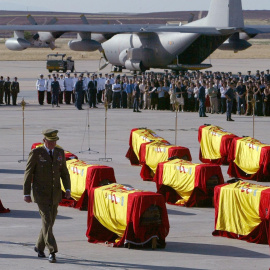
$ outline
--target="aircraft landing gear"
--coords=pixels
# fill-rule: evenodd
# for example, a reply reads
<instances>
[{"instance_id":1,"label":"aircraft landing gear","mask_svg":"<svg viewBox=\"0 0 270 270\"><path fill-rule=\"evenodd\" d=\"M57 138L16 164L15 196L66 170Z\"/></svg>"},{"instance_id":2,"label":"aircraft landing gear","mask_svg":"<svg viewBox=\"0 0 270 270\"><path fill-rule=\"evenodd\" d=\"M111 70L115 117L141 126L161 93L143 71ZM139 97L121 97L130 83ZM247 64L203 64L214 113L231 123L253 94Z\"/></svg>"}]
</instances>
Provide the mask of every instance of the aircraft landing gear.
<instances>
[{"instance_id":1,"label":"aircraft landing gear","mask_svg":"<svg viewBox=\"0 0 270 270\"><path fill-rule=\"evenodd\" d=\"M122 66L113 66L113 72L117 72L121 73L122 71Z\"/></svg>"}]
</instances>

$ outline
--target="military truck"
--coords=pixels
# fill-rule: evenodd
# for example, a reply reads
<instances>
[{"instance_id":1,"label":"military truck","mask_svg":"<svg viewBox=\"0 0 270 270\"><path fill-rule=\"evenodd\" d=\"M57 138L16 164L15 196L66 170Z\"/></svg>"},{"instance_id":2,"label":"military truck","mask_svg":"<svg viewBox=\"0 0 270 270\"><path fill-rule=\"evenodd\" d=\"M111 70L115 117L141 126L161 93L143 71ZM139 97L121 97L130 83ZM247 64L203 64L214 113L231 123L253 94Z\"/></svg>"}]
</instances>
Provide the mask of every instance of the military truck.
<instances>
[{"instance_id":1,"label":"military truck","mask_svg":"<svg viewBox=\"0 0 270 270\"><path fill-rule=\"evenodd\" d=\"M47 68L49 72L55 71L59 72L60 71L65 72L69 70L69 71L73 72L74 70L74 61L70 59L73 57L67 57L65 60L66 54L60 54L56 53L58 54L48 54L47 57Z\"/></svg>"}]
</instances>

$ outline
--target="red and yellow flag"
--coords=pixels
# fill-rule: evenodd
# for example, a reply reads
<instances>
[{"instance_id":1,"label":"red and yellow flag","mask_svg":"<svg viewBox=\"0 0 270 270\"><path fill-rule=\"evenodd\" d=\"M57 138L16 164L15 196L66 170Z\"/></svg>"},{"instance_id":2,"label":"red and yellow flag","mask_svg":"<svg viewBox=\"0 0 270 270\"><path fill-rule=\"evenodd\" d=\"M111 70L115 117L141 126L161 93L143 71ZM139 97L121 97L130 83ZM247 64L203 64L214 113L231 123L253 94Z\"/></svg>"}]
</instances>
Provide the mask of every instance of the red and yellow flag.
<instances>
[{"instance_id":1,"label":"red and yellow flag","mask_svg":"<svg viewBox=\"0 0 270 270\"><path fill-rule=\"evenodd\" d=\"M225 231L241 235L247 235L253 231L261 222L259 214L259 208L261 196L261 192L265 190L270 188L259 185L253 184L241 181L238 182L222 187L220 191L219 205L218 216L216 224L216 230Z\"/></svg>"},{"instance_id":2,"label":"red and yellow flag","mask_svg":"<svg viewBox=\"0 0 270 270\"><path fill-rule=\"evenodd\" d=\"M175 147L172 145L168 145L164 143L159 141L156 141L146 145L146 149L145 158L146 163L155 174L156 172L156 171L158 163L163 162L168 160L169 154L169 150L171 147Z\"/></svg>"},{"instance_id":3,"label":"red and yellow flag","mask_svg":"<svg viewBox=\"0 0 270 270\"><path fill-rule=\"evenodd\" d=\"M257 140L250 137L247 137L237 140L234 163L242 170L246 173L251 175L257 173L260 167L260 159L261 151L263 147L270 146L265 144L264 144Z\"/></svg>"},{"instance_id":4,"label":"red and yellow flag","mask_svg":"<svg viewBox=\"0 0 270 270\"><path fill-rule=\"evenodd\" d=\"M202 157L205 159L215 160L216 159L220 159L221 157L220 149L222 138L222 137L226 135L230 135L233 133L230 133L217 126L214 126L210 125L212 126L207 126L202 129L202 135L200 144L201 148Z\"/></svg>"},{"instance_id":5,"label":"red and yellow flag","mask_svg":"<svg viewBox=\"0 0 270 270\"><path fill-rule=\"evenodd\" d=\"M139 161L139 153L141 144L153 141L160 141L165 139L159 136L153 131L149 129L139 129L132 132L132 144L133 150Z\"/></svg>"},{"instance_id":6,"label":"red and yellow flag","mask_svg":"<svg viewBox=\"0 0 270 270\"><path fill-rule=\"evenodd\" d=\"M129 194L137 192L143 192L141 191L118 184L111 184L102 187L96 188L94 192L94 207L93 211L96 218L101 224L109 230L121 237L123 236L126 229L127 223L127 214L128 198Z\"/></svg>"},{"instance_id":7,"label":"red and yellow flag","mask_svg":"<svg viewBox=\"0 0 270 270\"><path fill-rule=\"evenodd\" d=\"M194 189L195 185L195 174L196 166L201 165L199 164L195 164L188 161L182 160L176 159L178 160L173 160L165 163L163 167L163 184L172 188L176 191L178 195L180 195L182 199L177 201L175 204L183 205L184 203L188 201Z\"/></svg>"},{"instance_id":8,"label":"red and yellow flag","mask_svg":"<svg viewBox=\"0 0 270 270\"><path fill-rule=\"evenodd\" d=\"M100 166L98 165L91 165L84 162L84 161L73 159L74 160L69 160L66 162L68 170L70 175L71 185L71 197L77 201L80 199L85 190L86 182L87 170L89 167L96 166ZM65 192L64 186L63 185L61 181L61 187L64 192Z\"/></svg>"}]
</instances>

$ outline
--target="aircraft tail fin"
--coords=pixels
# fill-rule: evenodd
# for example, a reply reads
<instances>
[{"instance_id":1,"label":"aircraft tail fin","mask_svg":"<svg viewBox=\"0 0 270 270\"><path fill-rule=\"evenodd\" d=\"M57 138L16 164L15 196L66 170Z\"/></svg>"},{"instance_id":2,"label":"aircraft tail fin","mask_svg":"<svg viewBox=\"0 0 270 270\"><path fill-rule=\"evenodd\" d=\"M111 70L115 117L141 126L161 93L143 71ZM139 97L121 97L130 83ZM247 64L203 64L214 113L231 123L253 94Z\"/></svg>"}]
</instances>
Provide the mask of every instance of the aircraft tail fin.
<instances>
[{"instance_id":1,"label":"aircraft tail fin","mask_svg":"<svg viewBox=\"0 0 270 270\"><path fill-rule=\"evenodd\" d=\"M241 0L212 0L210 6L208 14L206 18L205 17L207 26L224 27L233 27L240 28L244 27L244 22L243 15L242 4Z\"/></svg>"}]
</instances>

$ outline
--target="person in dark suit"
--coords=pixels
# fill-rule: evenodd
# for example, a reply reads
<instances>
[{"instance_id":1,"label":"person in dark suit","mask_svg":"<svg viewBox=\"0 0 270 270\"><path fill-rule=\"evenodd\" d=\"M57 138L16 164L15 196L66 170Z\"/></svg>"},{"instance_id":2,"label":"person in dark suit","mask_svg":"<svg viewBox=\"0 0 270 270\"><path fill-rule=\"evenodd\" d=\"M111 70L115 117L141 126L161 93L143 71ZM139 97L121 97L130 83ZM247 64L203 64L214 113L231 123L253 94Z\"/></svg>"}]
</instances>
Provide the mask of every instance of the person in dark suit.
<instances>
[{"instance_id":1,"label":"person in dark suit","mask_svg":"<svg viewBox=\"0 0 270 270\"><path fill-rule=\"evenodd\" d=\"M70 180L70 176L66 164L64 150L56 146L56 141L60 138L57 136L58 130L49 129L42 132L44 136L44 146L36 148L31 151L29 155L24 176L24 184L23 188L24 196L24 201L28 203L32 203L31 192L31 188L33 192L34 203L37 203L42 221L42 228L35 246L34 250L38 253L38 257L46 257L44 251L45 247L47 247L49 251L49 262L54 263L56 259L55 255L58 251L57 245L53 233L53 227L57 213L58 205L62 198L61 184L60 179L61 177L65 191L65 195L68 200L70 197L70 189L71 185Z\"/></svg>"},{"instance_id":2,"label":"person in dark suit","mask_svg":"<svg viewBox=\"0 0 270 270\"><path fill-rule=\"evenodd\" d=\"M75 96L76 102L75 100L75 105L78 110L83 110L82 105L82 101L84 96L83 87L84 87L83 84L83 76L81 75L80 74L79 79L75 84L74 90Z\"/></svg>"},{"instance_id":3,"label":"person in dark suit","mask_svg":"<svg viewBox=\"0 0 270 270\"><path fill-rule=\"evenodd\" d=\"M202 117L207 117L205 113L205 87L198 82L197 81L197 86L199 89L198 95L199 105L199 116Z\"/></svg>"}]
</instances>

